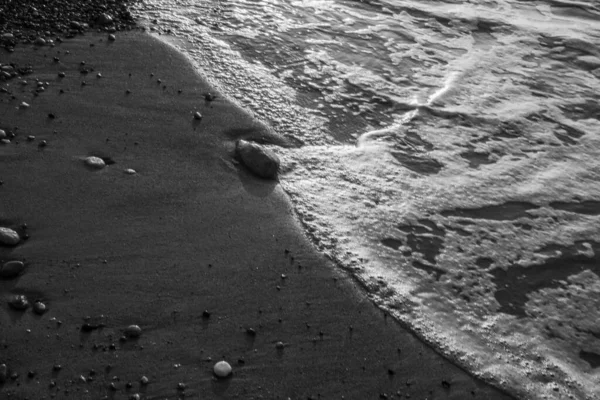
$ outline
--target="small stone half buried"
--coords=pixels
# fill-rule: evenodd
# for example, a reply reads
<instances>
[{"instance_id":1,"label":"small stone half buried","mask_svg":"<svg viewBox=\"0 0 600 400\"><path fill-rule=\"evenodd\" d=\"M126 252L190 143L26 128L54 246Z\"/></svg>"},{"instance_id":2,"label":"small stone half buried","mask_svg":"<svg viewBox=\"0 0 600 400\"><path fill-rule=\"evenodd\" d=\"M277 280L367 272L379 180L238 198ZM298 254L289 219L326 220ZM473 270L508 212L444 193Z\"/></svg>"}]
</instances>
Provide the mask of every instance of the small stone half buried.
<instances>
[{"instance_id":1,"label":"small stone half buried","mask_svg":"<svg viewBox=\"0 0 600 400\"><path fill-rule=\"evenodd\" d=\"M97 157L93 156L88 156L84 161L86 165L93 168L100 169L105 168L106 164L102 158Z\"/></svg>"},{"instance_id":2,"label":"small stone half buried","mask_svg":"<svg viewBox=\"0 0 600 400\"><path fill-rule=\"evenodd\" d=\"M140 337L142 332L141 328L137 325L132 324L127 327L124 332L125 336L129 337L130 338L136 338Z\"/></svg>"}]
</instances>

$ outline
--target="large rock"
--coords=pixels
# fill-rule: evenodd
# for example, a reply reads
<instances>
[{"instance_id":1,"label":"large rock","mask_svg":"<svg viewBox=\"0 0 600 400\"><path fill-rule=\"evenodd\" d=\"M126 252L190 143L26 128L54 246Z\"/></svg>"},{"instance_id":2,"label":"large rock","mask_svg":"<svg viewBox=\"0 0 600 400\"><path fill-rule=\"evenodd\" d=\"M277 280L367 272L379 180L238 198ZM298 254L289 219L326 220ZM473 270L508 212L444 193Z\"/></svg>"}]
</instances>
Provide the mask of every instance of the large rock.
<instances>
[{"instance_id":1,"label":"large rock","mask_svg":"<svg viewBox=\"0 0 600 400\"><path fill-rule=\"evenodd\" d=\"M275 179L280 165L280 161L277 155L272 151L258 144L243 140L239 140L236 145L236 155L247 168L255 174L262 178L269 179Z\"/></svg>"},{"instance_id":2,"label":"large rock","mask_svg":"<svg viewBox=\"0 0 600 400\"><path fill-rule=\"evenodd\" d=\"M0 227L0 244L11 246L14 246L18 244L20 240L20 237L18 233L10 228Z\"/></svg>"}]
</instances>

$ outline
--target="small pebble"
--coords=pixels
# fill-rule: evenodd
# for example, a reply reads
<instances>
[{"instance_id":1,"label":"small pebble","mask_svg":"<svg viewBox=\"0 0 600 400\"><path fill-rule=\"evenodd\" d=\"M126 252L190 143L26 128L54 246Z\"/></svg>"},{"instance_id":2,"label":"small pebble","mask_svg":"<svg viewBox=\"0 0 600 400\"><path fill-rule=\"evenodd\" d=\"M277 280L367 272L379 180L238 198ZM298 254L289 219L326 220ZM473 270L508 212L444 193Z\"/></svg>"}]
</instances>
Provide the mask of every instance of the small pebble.
<instances>
[{"instance_id":1,"label":"small pebble","mask_svg":"<svg viewBox=\"0 0 600 400\"><path fill-rule=\"evenodd\" d=\"M97 73L97 78L102 78L102 74L101 73Z\"/></svg>"},{"instance_id":2,"label":"small pebble","mask_svg":"<svg viewBox=\"0 0 600 400\"><path fill-rule=\"evenodd\" d=\"M59 72L58 75L60 78L64 78L66 76L65 72Z\"/></svg>"},{"instance_id":3,"label":"small pebble","mask_svg":"<svg viewBox=\"0 0 600 400\"><path fill-rule=\"evenodd\" d=\"M0 244L9 245L9 246L13 246L18 244L20 240L20 237L18 233L10 228L0 227Z\"/></svg>"},{"instance_id":4,"label":"small pebble","mask_svg":"<svg viewBox=\"0 0 600 400\"><path fill-rule=\"evenodd\" d=\"M140 400L141 398L140 394L136 393L134 394L133 394L128 398L131 400Z\"/></svg>"},{"instance_id":5,"label":"small pebble","mask_svg":"<svg viewBox=\"0 0 600 400\"><path fill-rule=\"evenodd\" d=\"M186 389L186 387L185 383L180 382L179 384L178 382L177 389L181 391L182 391Z\"/></svg>"},{"instance_id":6,"label":"small pebble","mask_svg":"<svg viewBox=\"0 0 600 400\"><path fill-rule=\"evenodd\" d=\"M85 161L85 164L93 168L100 169L105 168L106 164L103 159L94 156L90 156L90 157L85 158L84 163Z\"/></svg>"},{"instance_id":7,"label":"small pebble","mask_svg":"<svg viewBox=\"0 0 600 400\"><path fill-rule=\"evenodd\" d=\"M136 171L134 169L128 168L130 169L126 169L123 171L127 174L132 175L136 174Z\"/></svg>"},{"instance_id":8,"label":"small pebble","mask_svg":"<svg viewBox=\"0 0 600 400\"><path fill-rule=\"evenodd\" d=\"M116 40L116 36L113 34L109 34L108 39L110 41L114 41Z\"/></svg>"},{"instance_id":9,"label":"small pebble","mask_svg":"<svg viewBox=\"0 0 600 400\"><path fill-rule=\"evenodd\" d=\"M232 367L231 366L228 362L224 361L219 361L221 362L217 362L214 366L213 371L216 377L221 378L225 378L231 375L232 371Z\"/></svg>"},{"instance_id":10,"label":"small pebble","mask_svg":"<svg viewBox=\"0 0 600 400\"><path fill-rule=\"evenodd\" d=\"M47 309L46 305L43 302L39 301L35 301L33 305L33 310L36 314L40 315L44 314L47 310Z\"/></svg>"},{"instance_id":11,"label":"small pebble","mask_svg":"<svg viewBox=\"0 0 600 400\"><path fill-rule=\"evenodd\" d=\"M194 115L194 119L199 120L203 119L202 118L202 114L201 116L200 112L195 112Z\"/></svg>"},{"instance_id":12,"label":"small pebble","mask_svg":"<svg viewBox=\"0 0 600 400\"><path fill-rule=\"evenodd\" d=\"M21 108L28 108L31 106L28 103L24 102L23 101L20 105Z\"/></svg>"},{"instance_id":13,"label":"small pebble","mask_svg":"<svg viewBox=\"0 0 600 400\"><path fill-rule=\"evenodd\" d=\"M1 129L0 130L0 139L3 139L7 137L7 135L5 131Z\"/></svg>"},{"instance_id":14,"label":"small pebble","mask_svg":"<svg viewBox=\"0 0 600 400\"><path fill-rule=\"evenodd\" d=\"M46 140L42 140L38 145L38 147L42 147L42 148L47 146L47 142Z\"/></svg>"},{"instance_id":15,"label":"small pebble","mask_svg":"<svg viewBox=\"0 0 600 400\"><path fill-rule=\"evenodd\" d=\"M143 385L147 385L149 383L149 379L145 376L142 376L140 380L140 383Z\"/></svg>"},{"instance_id":16,"label":"small pebble","mask_svg":"<svg viewBox=\"0 0 600 400\"><path fill-rule=\"evenodd\" d=\"M21 261L9 261L3 264L0 270L0 278L9 279L17 277L25 268L25 264Z\"/></svg>"},{"instance_id":17,"label":"small pebble","mask_svg":"<svg viewBox=\"0 0 600 400\"><path fill-rule=\"evenodd\" d=\"M35 140L35 136L31 135L30 135L28 136L27 137L27 141L33 141Z\"/></svg>"},{"instance_id":18,"label":"small pebble","mask_svg":"<svg viewBox=\"0 0 600 400\"><path fill-rule=\"evenodd\" d=\"M276 343L275 347L278 349L283 349L285 346L283 342L280 341Z\"/></svg>"},{"instance_id":19,"label":"small pebble","mask_svg":"<svg viewBox=\"0 0 600 400\"><path fill-rule=\"evenodd\" d=\"M127 337L132 338L136 338L140 337L142 332L141 328L137 325L132 324L125 329L124 333Z\"/></svg>"}]
</instances>

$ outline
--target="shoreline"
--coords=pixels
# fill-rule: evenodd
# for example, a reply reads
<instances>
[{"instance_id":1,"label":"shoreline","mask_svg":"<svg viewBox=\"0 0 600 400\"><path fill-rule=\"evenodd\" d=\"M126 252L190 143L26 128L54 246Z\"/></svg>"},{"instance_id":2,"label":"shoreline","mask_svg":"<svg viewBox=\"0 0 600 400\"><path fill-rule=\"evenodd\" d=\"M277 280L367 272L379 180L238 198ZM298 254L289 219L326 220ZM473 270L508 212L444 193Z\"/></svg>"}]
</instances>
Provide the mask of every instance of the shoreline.
<instances>
[{"instance_id":1,"label":"shoreline","mask_svg":"<svg viewBox=\"0 0 600 400\"><path fill-rule=\"evenodd\" d=\"M206 105L201 95L210 89L182 56L146 33L116 33L116 41L109 45L105 34L85 34L52 47L19 47L4 59L33 63L33 74L25 78L32 83L18 88L16 79L9 81L17 99L2 94L0 128L18 132L15 142L0 147L2 164L3 220L17 225L26 221L30 238L15 248L0 248L0 259L25 259L28 267L18 279L2 281L2 296L17 292L45 300L50 310L40 317L3 308L1 333L7 347L1 362L18 375L14 381L9 379L0 391L36 398L69 392L83 398L120 398L138 392L144 397L181 395L178 383L185 383L186 398L217 396L313 397L380 398L427 396L461 399L475 390L476 398L508 398L449 362L397 324L386 319L347 273L338 270L308 241L282 188L274 183L257 179L231 161L232 146L236 138L264 134L249 117L223 98ZM234 366L234 377L226 381L213 380L210 369L222 357ZM116 162L100 171L87 170L80 159L91 154ZM133 322L139 324L143 331L139 340L119 342L122 329ZM50 83L43 92L28 98L35 76ZM105 326L88 334L80 331L87 318ZM201 123L193 123L192 114L197 107L203 115ZM16 105L29 99L29 109L15 109ZM142 387L137 382L143 374L151 383ZM81 60L91 70L81 75ZM123 174L125 168L134 168L136 175ZM57 79L57 71L64 69L66 77ZM256 336L247 335L248 328L255 329ZM52 56L61 58L56 66Z\"/></svg>"}]
</instances>

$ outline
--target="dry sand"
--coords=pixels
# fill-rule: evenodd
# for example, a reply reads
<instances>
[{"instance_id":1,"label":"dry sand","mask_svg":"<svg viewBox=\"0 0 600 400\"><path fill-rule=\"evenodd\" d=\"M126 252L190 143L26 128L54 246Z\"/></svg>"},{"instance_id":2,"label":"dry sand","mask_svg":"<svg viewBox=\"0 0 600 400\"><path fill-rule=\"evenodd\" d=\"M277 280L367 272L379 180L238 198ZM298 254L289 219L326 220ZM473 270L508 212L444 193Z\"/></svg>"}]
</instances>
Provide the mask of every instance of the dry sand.
<instances>
[{"instance_id":1,"label":"dry sand","mask_svg":"<svg viewBox=\"0 0 600 400\"><path fill-rule=\"evenodd\" d=\"M0 260L26 260L27 268L17 279L0 281L0 340L0 363L7 364L9 378L0 388L1 399L75 398L80 399L125 399L136 392L149 399L199 398L282 399L376 399L380 398L453 399L500 399L509 397L465 373L381 313L351 279L318 253L302 232L286 196L276 182L257 179L231 160L236 138L271 140L260 125L220 96L210 103L203 95L211 90L183 57L144 33L117 33L115 42L108 41L106 34L86 34L53 47L18 46L13 54L2 50L0 63L32 64L33 74L0 83L0 128L17 134L10 144L0 145L0 226L11 227L30 237L15 247L0 247ZM6 301L11 294L25 294L30 301L41 300L49 307L44 315L11 310ZM211 372L215 362L224 359L233 365L233 377L216 381ZM139 325L143 331L139 339L119 340L130 323ZM87 168L83 160L90 155L103 158L109 165L102 169ZM35 79L50 84L35 97ZM200 121L192 117L197 110L204 116ZM150 379L147 385L139 384L142 375ZM23 101L31 106L18 108Z\"/></svg>"}]
</instances>

